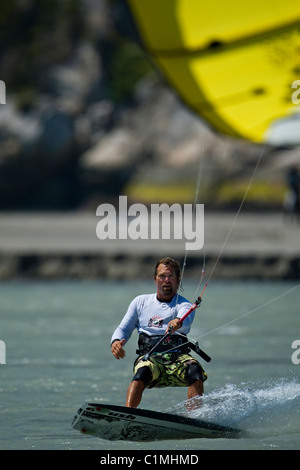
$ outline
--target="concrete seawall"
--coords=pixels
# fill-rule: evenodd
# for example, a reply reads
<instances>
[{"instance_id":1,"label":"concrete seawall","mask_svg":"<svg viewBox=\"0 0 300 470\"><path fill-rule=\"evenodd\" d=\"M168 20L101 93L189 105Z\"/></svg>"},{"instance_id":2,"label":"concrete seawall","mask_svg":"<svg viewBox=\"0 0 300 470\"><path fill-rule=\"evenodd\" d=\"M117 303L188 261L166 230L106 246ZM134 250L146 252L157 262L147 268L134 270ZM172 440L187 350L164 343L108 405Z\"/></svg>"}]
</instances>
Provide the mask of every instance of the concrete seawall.
<instances>
[{"instance_id":1,"label":"concrete seawall","mask_svg":"<svg viewBox=\"0 0 300 470\"><path fill-rule=\"evenodd\" d=\"M98 240L96 233L96 227L99 220L96 215L83 213L11 213L1 213L0 218L0 280L23 278L53 279L70 278L87 279L91 278L124 279L150 278L153 274L153 268L158 258L167 255L174 257L182 263L185 252L185 240ZM205 243L203 249L188 252L184 277L199 278L204 261L207 278L213 272L214 278L227 279L300 279L300 225L284 218L282 214L241 214L235 221L235 214L209 213L204 216Z\"/></svg>"}]
</instances>

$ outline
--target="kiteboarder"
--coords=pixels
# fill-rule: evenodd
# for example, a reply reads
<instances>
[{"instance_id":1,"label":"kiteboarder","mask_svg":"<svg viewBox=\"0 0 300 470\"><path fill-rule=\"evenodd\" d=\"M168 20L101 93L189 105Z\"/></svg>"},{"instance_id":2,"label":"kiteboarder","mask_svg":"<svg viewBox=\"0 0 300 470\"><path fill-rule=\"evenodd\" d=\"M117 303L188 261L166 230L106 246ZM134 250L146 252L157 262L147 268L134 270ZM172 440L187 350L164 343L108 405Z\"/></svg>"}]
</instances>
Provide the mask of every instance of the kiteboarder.
<instances>
[{"instance_id":1,"label":"kiteboarder","mask_svg":"<svg viewBox=\"0 0 300 470\"><path fill-rule=\"evenodd\" d=\"M208 378L200 363L190 354L189 342L186 336L189 332L194 318L194 311L181 323L181 319L191 306L191 303L177 292L180 284L180 267L177 261L166 256L158 261L155 268L154 279L156 286L156 293L139 295L131 302L125 315L117 329L113 333L111 341L111 351L115 358L122 360L125 356L124 346L129 339L133 331L137 328L139 334L138 349L138 357L134 364L134 376L127 390L126 407L139 407L145 388L176 386L188 386L187 400L203 395L203 382Z\"/></svg>"}]
</instances>

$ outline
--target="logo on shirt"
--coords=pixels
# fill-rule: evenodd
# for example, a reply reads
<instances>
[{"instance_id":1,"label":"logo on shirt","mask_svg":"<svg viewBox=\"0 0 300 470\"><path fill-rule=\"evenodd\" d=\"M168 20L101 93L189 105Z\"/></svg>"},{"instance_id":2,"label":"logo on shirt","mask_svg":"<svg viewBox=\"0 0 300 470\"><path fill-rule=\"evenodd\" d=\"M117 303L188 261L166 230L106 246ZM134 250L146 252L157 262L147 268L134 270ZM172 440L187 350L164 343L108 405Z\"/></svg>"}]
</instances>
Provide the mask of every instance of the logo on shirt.
<instances>
[{"instance_id":1,"label":"logo on shirt","mask_svg":"<svg viewBox=\"0 0 300 470\"><path fill-rule=\"evenodd\" d=\"M162 318L158 316L151 317L148 323L148 327L155 327L162 328L163 324L163 320Z\"/></svg>"}]
</instances>

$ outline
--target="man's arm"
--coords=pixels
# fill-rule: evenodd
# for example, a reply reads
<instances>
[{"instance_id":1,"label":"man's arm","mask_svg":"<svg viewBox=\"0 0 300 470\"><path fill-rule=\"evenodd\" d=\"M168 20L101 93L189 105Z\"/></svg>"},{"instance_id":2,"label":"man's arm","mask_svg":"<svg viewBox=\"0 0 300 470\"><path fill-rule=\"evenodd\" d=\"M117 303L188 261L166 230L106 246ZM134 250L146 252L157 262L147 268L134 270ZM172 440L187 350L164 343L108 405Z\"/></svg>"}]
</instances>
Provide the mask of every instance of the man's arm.
<instances>
[{"instance_id":1,"label":"man's arm","mask_svg":"<svg viewBox=\"0 0 300 470\"><path fill-rule=\"evenodd\" d=\"M138 322L137 305L137 299L134 299L130 304L126 313L120 324L113 334L111 340L111 349L112 353L116 359L123 359L125 356L125 351L123 348L125 344L129 339L133 331L137 326Z\"/></svg>"}]
</instances>

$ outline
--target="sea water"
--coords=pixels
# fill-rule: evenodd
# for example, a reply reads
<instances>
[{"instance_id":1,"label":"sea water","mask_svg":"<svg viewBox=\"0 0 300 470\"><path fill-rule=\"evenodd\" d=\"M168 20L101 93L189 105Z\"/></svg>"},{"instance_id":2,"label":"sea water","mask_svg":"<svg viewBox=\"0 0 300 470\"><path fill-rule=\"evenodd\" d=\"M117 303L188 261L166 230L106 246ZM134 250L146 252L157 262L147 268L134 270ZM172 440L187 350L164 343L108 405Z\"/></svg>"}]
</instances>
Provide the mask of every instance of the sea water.
<instances>
[{"instance_id":1,"label":"sea water","mask_svg":"<svg viewBox=\"0 0 300 470\"><path fill-rule=\"evenodd\" d=\"M245 433L241 439L191 439L140 443L107 441L81 434L70 426L73 416L84 401L88 400L105 403L124 405L127 387L132 377L132 366L135 359L138 335L134 332L126 347L126 358L117 361L110 352L110 338L134 295L153 292L153 282L105 282L99 281L32 282L18 281L0 282L0 338L6 345L6 364L0 364L0 449L15 450L89 450L105 451L168 450L176 452L193 450L250 449L300 449L300 365L292 345L295 340L300 340L299 285L295 282L227 282L211 281L205 292L201 306L197 311L190 335L212 359L210 363L200 360L208 375L204 395L193 411L186 410L186 388L175 388L146 390L140 407L190 416L242 429ZM196 284L186 280L183 295L194 301Z\"/></svg>"}]
</instances>

